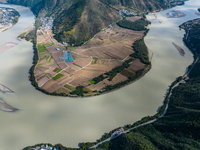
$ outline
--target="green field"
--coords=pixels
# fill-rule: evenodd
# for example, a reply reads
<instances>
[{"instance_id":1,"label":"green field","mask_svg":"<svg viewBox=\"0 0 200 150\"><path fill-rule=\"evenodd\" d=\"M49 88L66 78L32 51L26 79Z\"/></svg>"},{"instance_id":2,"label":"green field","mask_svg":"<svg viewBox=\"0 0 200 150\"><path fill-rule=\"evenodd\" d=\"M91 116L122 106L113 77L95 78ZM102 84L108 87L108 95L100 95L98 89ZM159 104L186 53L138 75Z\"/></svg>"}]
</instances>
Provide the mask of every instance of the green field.
<instances>
[{"instance_id":1,"label":"green field","mask_svg":"<svg viewBox=\"0 0 200 150\"><path fill-rule=\"evenodd\" d=\"M56 80L64 76L63 74L58 74L52 78L55 80Z\"/></svg>"},{"instance_id":2,"label":"green field","mask_svg":"<svg viewBox=\"0 0 200 150\"><path fill-rule=\"evenodd\" d=\"M67 84L66 84L63 86L71 90L75 90L76 88L71 86Z\"/></svg>"},{"instance_id":3,"label":"green field","mask_svg":"<svg viewBox=\"0 0 200 150\"><path fill-rule=\"evenodd\" d=\"M95 81L91 80L88 80L90 83L95 84Z\"/></svg>"},{"instance_id":4,"label":"green field","mask_svg":"<svg viewBox=\"0 0 200 150\"><path fill-rule=\"evenodd\" d=\"M42 45L38 45L37 48L39 52L39 53L44 52L46 51L45 47Z\"/></svg>"},{"instance_id":5,"label":"green field","mask_svg":"<svg viewBox=\"0 0 200 150\"><path fill-rule=\"evenodd\" d=\"M46 59L46 62L49 58L49 54L48 56L45 56L39 59L40 60Z\"/></svg>"},{"instance_id":6,"label":"green field","mask_svg":"<svg viewBox=\"0 0 200 150\"><path fill-rule=\"evenodd\" d=\"M47 43L43 45L45 46L45 47L53 45L54 44Z\"/></svg>"},{"instance_id":7,"label":"green field","mask_svg":"<svg viewBox=\"0 0 200 150\"><path fill-rule=\"evenodd\" d=\"M49 63L50 63L53 57L51 57L49 61Z\"/></svg>"},{"instance_id":8,"label":"green field","mask_svg":"<svg viewBox=\"0 0 200 150\"><path fill-rule=\"evenodd\" d=\"M57 70L56 73L58 73L62 71L62 69L61 68Z\"/></svg>"},{"instance_id":9,"label":"green field","mask_svg":"<svg viewBox=\"0 0 200 150\"><path fill-rule=\"evenodd\" d=\"M76 66L82 68L82 67L74 63L72 63Z\"/></svg>"}]
</instances>

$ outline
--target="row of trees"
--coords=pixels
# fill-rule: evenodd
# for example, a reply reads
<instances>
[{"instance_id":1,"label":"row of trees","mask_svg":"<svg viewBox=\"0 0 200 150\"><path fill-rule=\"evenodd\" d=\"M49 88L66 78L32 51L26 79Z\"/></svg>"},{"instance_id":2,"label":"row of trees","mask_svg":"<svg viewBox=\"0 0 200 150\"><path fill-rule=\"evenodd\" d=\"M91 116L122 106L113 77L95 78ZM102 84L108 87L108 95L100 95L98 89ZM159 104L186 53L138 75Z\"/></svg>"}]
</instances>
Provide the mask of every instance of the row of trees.
<instances>
[{"instance_id":1,"label":"row of trees","mask_svg":"<svg viewBox=\"0 0 200 150\"><path fill-rule=\"evenodd\" d=\"M142 39L138 40L133 44L133 48L135 52L134 53L129 55L131 57L135 58L139 58L141 62L146 64L150 64L148 53L148 50L144 42L144 41L143 37Z\"/></svg>"},{"instance_id":2,"label":"row of trees","mask_svg":"<svg viewBox=\"0 0 200 150\"><path fill-rule=\"evenodd\" d=\"M117 25L123 28L134 30L139 31L146 30L146 27L150 22L147 21L143 18L140 19L133 22L129 20L124 19L117 22Z\"/></svg>"}]
</instances>

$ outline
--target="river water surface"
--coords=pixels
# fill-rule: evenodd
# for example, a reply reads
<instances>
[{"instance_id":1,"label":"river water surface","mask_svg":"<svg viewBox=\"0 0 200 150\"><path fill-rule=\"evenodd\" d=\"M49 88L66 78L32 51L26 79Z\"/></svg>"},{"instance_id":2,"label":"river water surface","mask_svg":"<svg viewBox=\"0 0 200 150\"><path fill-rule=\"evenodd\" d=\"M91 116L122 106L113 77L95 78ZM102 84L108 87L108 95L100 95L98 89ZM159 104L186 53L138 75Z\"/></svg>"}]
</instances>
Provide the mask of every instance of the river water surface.
<instances>
[{"instance_id":1,"label":"river water surface","mask_svg":"<svg viewBox=\"0 0 200 150\"><path fill-rule=\"evenodd\" d=\"M28 79L28 71L32 63L33 52L31 43L24 41L19 41L15 39L21 32L34 23L34 17L30 10L24 7L11 5L6 7L12 7L19 11L21 15L18 23L8 30L0 34L0 45L9 42L19 43L18 45L0 54L0 83L6 86L15 92L14 94L8 93L4 94L0 92L0 96L9 104L21 110L13 114L0 111L0 150L6 150L21 149L26 146L44 142L48 142L54 144L59 143L71 147L78 147L78 142L92 142L99 138L105 133L113 129L126 124L131 124L145 116L150 115L154 115L162 104L164 97L169 85L179 76L184 74L187 66L191 64L193 60L192 54L184 45L182 41L184 32L177 27L184 22L198 17L195 13L196 9L200 7L199 0L189 0L185 5L157 13L157 20L153 14L150 14L146 17L153 23L149 26L150 30L145 38L145 42L148 47L151 54L153 53L152 68L143 78L128 86L113 92L99 96L88 98L67 98L51 96L46 95L36 90L30 83ZM166 13L176 9L186 14L186 16L181 18L167 18ZM186 54L183 58L171 43L173 42L183 48ZM158 21L164 21L161 23Z\"/></svg>"}]
</instances>

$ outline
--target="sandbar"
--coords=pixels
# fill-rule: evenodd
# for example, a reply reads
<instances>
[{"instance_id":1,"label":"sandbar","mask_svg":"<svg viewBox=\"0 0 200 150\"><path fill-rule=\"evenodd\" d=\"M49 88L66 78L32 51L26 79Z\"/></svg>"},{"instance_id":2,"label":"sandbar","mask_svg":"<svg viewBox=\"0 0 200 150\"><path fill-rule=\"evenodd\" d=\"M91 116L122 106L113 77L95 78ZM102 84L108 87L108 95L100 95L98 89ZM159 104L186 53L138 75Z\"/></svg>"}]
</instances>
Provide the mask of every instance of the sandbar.
<instances>
[{"instance_id":1,"label":"sandbar","mask_svg":"<svg viewBox=\"0 0 200 150\"><path fill-rule=\"evenodd\" d=\"M172 43L179 52L180 55L182 56L186 55L185 54L184 50L173 42Z\"/></svg>"},{"instance_id":2,"label":"sandbar","mask_svg":"<svg viewBox=\"0 0 200 150\"><path fill-rule=\"evenodd\" d=\"M10 42L8 43L6 43L0 46L0 53L2 53L7 50L17 45L16 43Z\"/></svg>"},{"instance_id":3,"label":"sandbar","mask_svg":"<svg viewBox=\"0 0 200 150\"><path fill-rule=\"evenodd\" d=\"M0 110L7 112L14 112L18 110L18 109L13 107L8 104L2 99L0 97Z\"/></svg>"},{"instance_id":4,"label":"sandbar","mask_svg":"<svg viewBox=\"0 0 200 150\"><path fill-rule=\"evenodd\" d=\"M14 93L12 90L5 86L1 84L0 85L0 92L6 93L6 92L10 93Z\"/></svg>"}]
</instances>

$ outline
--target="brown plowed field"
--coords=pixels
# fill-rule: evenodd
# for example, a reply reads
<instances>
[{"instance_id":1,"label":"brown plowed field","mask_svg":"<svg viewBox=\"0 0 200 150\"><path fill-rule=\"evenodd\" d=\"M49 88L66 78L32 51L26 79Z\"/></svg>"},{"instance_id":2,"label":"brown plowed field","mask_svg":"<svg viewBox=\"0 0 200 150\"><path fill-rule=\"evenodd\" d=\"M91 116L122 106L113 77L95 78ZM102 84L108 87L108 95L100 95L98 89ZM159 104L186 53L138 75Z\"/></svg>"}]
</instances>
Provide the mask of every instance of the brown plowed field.
<instances>
[{"instance_id":1,"label":"brown plowed field","mask_svg":"<svg viewBox=\"0 0 200 150\"><path fill-rule=\"evenodd\" d=\"M130 65L130 68L135 69L133 70L138 70L144 68L145 67L145 63L144 65L139 59L134 60Z\"/></svg>"},{"instance_id":2,"label":"brown plowed field","mask_svg":"<svg viewBox=\"0 0 200 150\"><path fill-rule=\"evenodd\" d=\"M91 84L88 80L90 79L83 77L78 77L78 78L74 80L71 82L69 83L72 85L76 87L77 86L83 85L84 86L88 86L86 85Z\"/></svg>"},{"instance_id":3,"label":"brown plowed field","mask_svg":"<svg viewBox=\"0 0 200 150\"><path fill-rule=\"evenodd\" d=\"M38 81L38 86L40 87L46 83L49 79L45 76Z\"/></svg>"},{"instance_id":4,"label":"brown plowed field","mask_svg":"<svg viewBox=\"0 0 200 150\"><path fill-rule=\"evenodd\" d=\"M57 91L60 87L61 86L57 83L54 83L54 84L47 88L46 90L49 92L53 92Z\"/></svg>"},{"instance_id":5,"label":"brown plowed field","mask_svg":"<svg viewBox=\"0 0 200 150\"><path fill-rule=\"evenodd\" d=\"M60 93L64 93L68 94L72 91L66 88L62 87L60 88L55 92Z\"/></svg>"}]
</instances>

